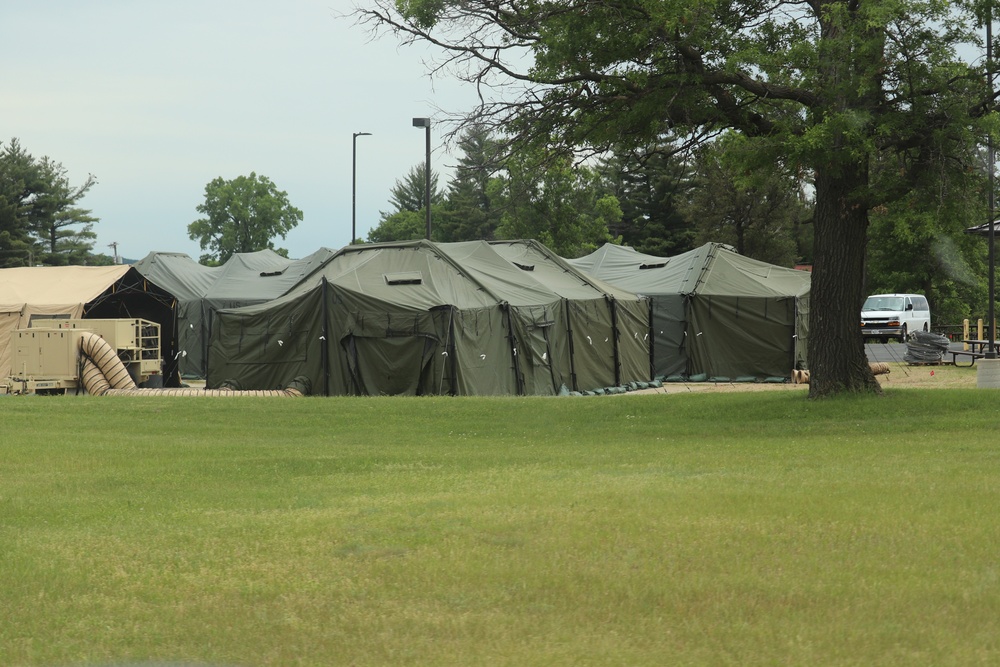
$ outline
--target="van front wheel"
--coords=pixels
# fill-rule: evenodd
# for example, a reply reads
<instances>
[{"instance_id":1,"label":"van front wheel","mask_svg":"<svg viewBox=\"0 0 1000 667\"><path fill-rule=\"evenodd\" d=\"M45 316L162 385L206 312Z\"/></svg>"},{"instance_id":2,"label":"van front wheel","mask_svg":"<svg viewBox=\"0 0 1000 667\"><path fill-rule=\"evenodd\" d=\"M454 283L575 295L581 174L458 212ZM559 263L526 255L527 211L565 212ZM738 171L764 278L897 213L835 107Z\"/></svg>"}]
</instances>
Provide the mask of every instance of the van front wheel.
<instances>
[{"instance_id":1,"label":"van front wheel","mask_svg":"<svg viewBox=\"0 0 1000 667\"><path fill-rule=\"evenodd\" d=\"M908 333L907 325L903 324L900 331L900 342L905 343L907 339Z\"/></svg>"}]
</instances>

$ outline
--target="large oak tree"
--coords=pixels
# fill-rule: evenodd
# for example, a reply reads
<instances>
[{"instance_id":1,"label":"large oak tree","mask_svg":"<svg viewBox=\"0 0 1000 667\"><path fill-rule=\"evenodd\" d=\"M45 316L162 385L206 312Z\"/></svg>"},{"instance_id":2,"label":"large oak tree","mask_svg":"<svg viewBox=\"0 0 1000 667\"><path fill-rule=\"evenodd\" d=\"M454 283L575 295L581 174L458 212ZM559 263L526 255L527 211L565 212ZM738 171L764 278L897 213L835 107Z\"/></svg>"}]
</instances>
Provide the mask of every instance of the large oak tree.
<instances>
[{"instance_id":1,"label":"large oak tree","mask_svg":"<svg viewBox=\"0 0 1000 667\"><path fill-rule=\"evenodd\" d=\"M563 145L595 153L612 146L704 140L730 128L756 143L755 158L764 162L780 159L811 171L815 182L814 265L810 327L811 396L881 391L868 366L858 326L870 210L892 202L920 184L927 167L948 158L954 170L968 169L969 147L982 139L992 120L993 99L983 67L969 64L956 51L966 45L980 47L974 33L985 5L934 0L820 0L760 2L753 0L368 0L356 13L375 30L389 29L408 41L440 46L442 59L433 65L480 86L482 105L470 115L507 132L513 148L524 142Z\"/></svg>"},{"instance_id":2,"label":"large oak tree","mask_svg":"<svg viewBox=\"0 0 1000 667\"><path fill-rule=\"evenodd\" d=\"M274 247L274 237L284 238L303 218L302 211L290 204L286 191L280 191L268 177L251 172L250 176L239 176L231 181L218 177L205 186L205 202L196 207L197 211L205 216L188 225L189 238L198 241L202 249L211 251L201 256L202 263L225 263L233 254L254 252L271 249L287 257L287 250Z\"/></svg>"}]
</instances>

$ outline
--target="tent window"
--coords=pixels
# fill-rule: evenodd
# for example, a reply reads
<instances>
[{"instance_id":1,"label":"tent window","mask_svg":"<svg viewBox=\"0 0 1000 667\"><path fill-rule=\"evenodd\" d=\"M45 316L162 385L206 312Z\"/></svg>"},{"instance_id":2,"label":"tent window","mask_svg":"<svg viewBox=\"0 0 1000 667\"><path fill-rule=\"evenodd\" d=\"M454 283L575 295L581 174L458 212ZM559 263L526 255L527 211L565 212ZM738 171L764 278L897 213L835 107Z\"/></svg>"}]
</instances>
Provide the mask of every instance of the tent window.
<instances>
[{"instance_id":1,"label":"tent window","mask_svg":"<svg viewBox=\"0 0 1000 667\"><path fill-rule=\"evenodd\" d=\"M641 264L639 267L640 270L652 269L665 267L668 264L665 262L661 263L649 264Z\"/></svg>"},{"instance_id":2,"label":"tent window","mask_svg":"<svg viewBox=\"0 0 1000 667\"><path fill-rule=\"evenodd\" d=\"M391 285L417 285L422 284L422 274L418 271L407 272L387 274L383 274L386 284Z\"/></svg>"},{"instance_id":3,"label":"tent window","mask_svg":"<svg viewBox=\"0 0 1000 667\"><path fill-rule=\"evenodd\" d=\"M516 266L522 270L527 271L533 271L535 267L533 266L535 265L526 265L515 262L513 262L515 266Z\"/></svg>"}]
</instances>

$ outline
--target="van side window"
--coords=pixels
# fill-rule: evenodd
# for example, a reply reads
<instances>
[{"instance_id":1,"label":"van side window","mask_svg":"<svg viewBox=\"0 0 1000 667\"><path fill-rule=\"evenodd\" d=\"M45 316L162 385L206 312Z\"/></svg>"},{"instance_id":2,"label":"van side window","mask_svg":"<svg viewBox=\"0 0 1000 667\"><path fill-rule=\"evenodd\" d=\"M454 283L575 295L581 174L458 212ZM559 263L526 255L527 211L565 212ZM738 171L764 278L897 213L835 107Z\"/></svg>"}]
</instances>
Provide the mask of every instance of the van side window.
<instances>
[{"instance_id":1,"label":"van side window","mask_svg":"<svg viewBox=\"0 0 1000 667\"><path fill-rule=\"evenodd\" d=\"M914 305L914 310L919 311L928 311L929 307L926 298L921 296L913 297Z\"/></svg>"}]
</instances>

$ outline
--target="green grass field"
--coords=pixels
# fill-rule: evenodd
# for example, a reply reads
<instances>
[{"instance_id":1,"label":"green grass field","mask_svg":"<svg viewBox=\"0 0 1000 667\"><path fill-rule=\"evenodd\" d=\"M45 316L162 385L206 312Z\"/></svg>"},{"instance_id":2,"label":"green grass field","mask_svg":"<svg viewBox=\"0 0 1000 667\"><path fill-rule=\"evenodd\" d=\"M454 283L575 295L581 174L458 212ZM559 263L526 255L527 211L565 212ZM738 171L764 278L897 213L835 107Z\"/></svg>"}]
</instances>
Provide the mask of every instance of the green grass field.
<instances>
[{"instance_id":1,"label":"green grass field","mask_svg":"<svg viewBox=\"0 0 1000 667\"><path fill-rule=\"evenodd\" d=\"M801 391L538 399L153 399L2 397L0 410L0 665L64 666L157 663L240 666L341 665L988 665L1000 663L1000 394L993 390L909 390L890 390L885 397L808 401Z\"/></svg>"}]
</instances>

